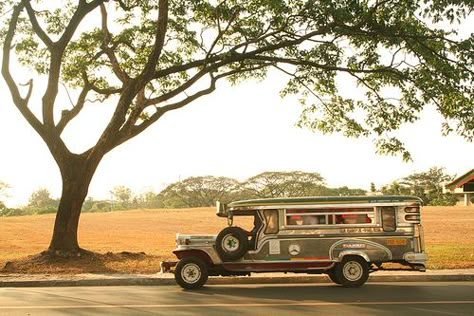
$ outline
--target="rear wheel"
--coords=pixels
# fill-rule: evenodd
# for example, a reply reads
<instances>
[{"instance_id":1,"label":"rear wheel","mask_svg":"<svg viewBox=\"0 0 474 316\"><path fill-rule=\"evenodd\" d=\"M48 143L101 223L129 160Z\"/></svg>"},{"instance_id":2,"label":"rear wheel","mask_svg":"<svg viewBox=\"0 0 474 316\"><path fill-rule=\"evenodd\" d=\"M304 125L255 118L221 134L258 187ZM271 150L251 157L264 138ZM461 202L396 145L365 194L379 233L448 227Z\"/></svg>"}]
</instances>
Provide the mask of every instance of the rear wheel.
<instances>
[{"instance_id":1,"label":"rear wheel","mask_svg":"<svg viewBox=\"0 0 474 316\"><path fill-rule=\"evenodd\" d=\"M336 265L335 272L336 279L339 280L341 285L345 287L351 287L353 288L362 286L367 280L369 275L369 268L368 264L365 259L359 256L345 256L342 261Z\"/></svg>"},{"instance_id":2,"label":"rear wheel","mask_svg":"<svg viewBox=\"0 0 474 316\"><path fill-rule=\"evenodd\" d=\"M175 280L182 288L187 289L197 289L202 287L206 282L208 278L208 268L206 264L200 258L194 257L188 257L180 260L176 266L175 273Z\"/></svg>"},{"instance_id":3,"label":"rear wheel","mask_svg":"<svg viewBox=\"0 0 474 316\"><path fill-rule=\"evenodd\" d=\"M334 267L333 269L328 270L327 274L331 281L335 283L336 284L341 284L341 282L338 278L336 274Z\"/></svg>"}]
</instances>

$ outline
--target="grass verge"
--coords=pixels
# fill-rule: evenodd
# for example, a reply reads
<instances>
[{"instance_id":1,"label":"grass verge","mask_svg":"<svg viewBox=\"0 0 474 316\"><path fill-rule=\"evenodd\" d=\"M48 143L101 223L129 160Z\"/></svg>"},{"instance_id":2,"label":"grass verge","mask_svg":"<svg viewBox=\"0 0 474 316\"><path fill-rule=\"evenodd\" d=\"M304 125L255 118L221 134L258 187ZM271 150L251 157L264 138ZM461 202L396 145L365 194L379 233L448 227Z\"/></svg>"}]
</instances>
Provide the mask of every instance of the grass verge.
<instances>
[{"instance_id":1,"label":"grass verge","mask_svg":"<svg viewBox=\"0 0 474 316\"><path fill-rule=\"evenodd\" d=\"M215 216L214 208L196 208L192 209L175 209L141 210L107 213L87 213L82 215L79 232L80 247L96 252L95 256L57 260L38 259L35 255L46 249L50 240L55 214L0 218L0 268L5 266L3 273L73 273L90 272L111 273L115 272L126 273L158 273L160 260L174 259L172 252L175 245L175 236L177 232L197 234L217 234L226 224L226 220ZM474 235L471 230L474 225L474 207L425 207L422 216L425 233L425 242L429 258L428 269L449 269L474 268ZM237 224L246 227L249 223Z\"/></svg>"}]
</instances>

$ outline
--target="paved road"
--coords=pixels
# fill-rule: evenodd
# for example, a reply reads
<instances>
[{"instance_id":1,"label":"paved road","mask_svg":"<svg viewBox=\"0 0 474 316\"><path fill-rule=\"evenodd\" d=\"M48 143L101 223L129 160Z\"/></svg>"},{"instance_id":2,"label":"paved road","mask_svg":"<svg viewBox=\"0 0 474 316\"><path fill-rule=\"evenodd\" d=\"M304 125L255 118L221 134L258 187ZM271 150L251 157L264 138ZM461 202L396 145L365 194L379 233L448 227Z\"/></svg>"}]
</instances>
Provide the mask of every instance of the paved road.
<instances>
[{"instance_id":1,"label":"paved road","mask_svg":"<svg viewBox=\"0 0 474 316\"><path fill-rule=\"evenodd\" d=\"M306 314L317 315L365 315L369 314L388 315L474 315L474 282L428 282L426 283L370 283L358 289L347 289L332 284L248 285L219 285L207 286L199 291L184 291L175 286L59 287L37 288L0 288L0 315L102 315L106 314L119 315L294 315Z\"/></svg>"}]
</instances>

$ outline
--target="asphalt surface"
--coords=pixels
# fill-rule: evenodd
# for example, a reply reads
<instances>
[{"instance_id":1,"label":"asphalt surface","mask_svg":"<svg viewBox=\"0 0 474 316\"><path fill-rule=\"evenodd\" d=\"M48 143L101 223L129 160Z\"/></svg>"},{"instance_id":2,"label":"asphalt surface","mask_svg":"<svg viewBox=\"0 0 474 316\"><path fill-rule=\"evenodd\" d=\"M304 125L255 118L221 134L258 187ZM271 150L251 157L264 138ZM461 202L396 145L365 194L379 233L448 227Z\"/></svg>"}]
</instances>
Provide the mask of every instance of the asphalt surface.
<instances>
[{"instance_id":1,"label":"asphalt surface","mask_svg":"<svg viewBox=\"0 0 474 316\"><path fill-rule=\"evenodd\" d=\"M208 316L279 315L390 315L398 316L445 315L474 315L474 282L466 282L405 282L369 283L360 288L345 288L332 284L258 284L236 285L208 285L199 290L187 291L172 285L154 286L42 287L18 287L0 288L0 315L14 316L19 315L51 316L68 315L103 315L107 314L118 315L204 315Z\"/></svg>"},{"instance_id":2,"label":"asphalt surface","mask_svg":"<svg viewBox=\"0 0 474 316\"><path fill-rule=\"evenodd\" d=\"M136 285L171 285L175 284L173 273L141 274L90 274L60 275L38 274L0 274L0 287L39 287L72 286L113 286ZM474 281L474 269L460 269L458 270L427 270L426 272L408 271L378 271L371 274L367 283L374 282L441 282ZM332 283L326 275L315 275L288 273L254 273L250 276L236 277L210 277L207 284L211 285L242 284L294 284L317 283Z\"/></svg>"}]
</instances>

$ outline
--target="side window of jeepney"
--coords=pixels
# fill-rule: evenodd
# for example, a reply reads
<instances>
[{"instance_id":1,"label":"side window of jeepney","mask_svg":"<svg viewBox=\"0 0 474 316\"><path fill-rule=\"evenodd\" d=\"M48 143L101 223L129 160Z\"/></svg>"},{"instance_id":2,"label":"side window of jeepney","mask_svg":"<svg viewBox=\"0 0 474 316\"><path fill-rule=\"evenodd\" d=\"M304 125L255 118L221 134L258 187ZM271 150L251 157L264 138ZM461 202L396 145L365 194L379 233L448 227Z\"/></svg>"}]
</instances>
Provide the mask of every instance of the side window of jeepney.
<instances>
[{"instance_id":1,"label":"side window of jeepney","mask_svg":"<svg viewBox=\"0 0 474 316\"><path fill-rule=\"evenodd\" d=\"M343 225L347 224L352 225L364 225L374 223L374 208L341 208L337 209L306 209L302 210L298 209L286 209L286 226L326 225Z\"/></svg>"},{"instance_id":2,"label":"side window of jeepney","mask_svg":"<svg viewBox=\"0 0 474 316\"><path fill-rule=\"evenodd\" d=\"M396 220L395 215L396 217L395 208L393 207L384 207L381 209L382 217L382 222L383 230L387 232L392 232L396 230Z\"/></svg>"},{"instance_id":3,"label":"side window of jeepney","mask_svg":"<svg viewBox=\"0 0 474 316\"><path fill-rule=\"evenodd\" d=\"M342 210L334 214L334 224L347 224L351 225L356 224L369 224L374 223L374 208L361 208L359 209L350 209Z\"/></svg>"},{"instance_id":4,"label":"side window of jeepney","mask_svg":"<svg viewBox=\"0 0 474 316\"><path fill-rule=\"evenodd\" d=\"M327 214L323 214L314 210L309 209L301 210L296 210L286 209L286 226L301 226L316 225L327 224Z\"/></svg>"},{"instance_id":5,"label":"side window of jeepney","mask_svg":"<svg viewBox=\"0 0 474 316\"><path fill-rule=\"evenodd\" d=\"M265 218L266 226L264 233L267 234L274 234L278 232L278 210L264 210L263 214Z\"/></svg>"}]
</instances>

